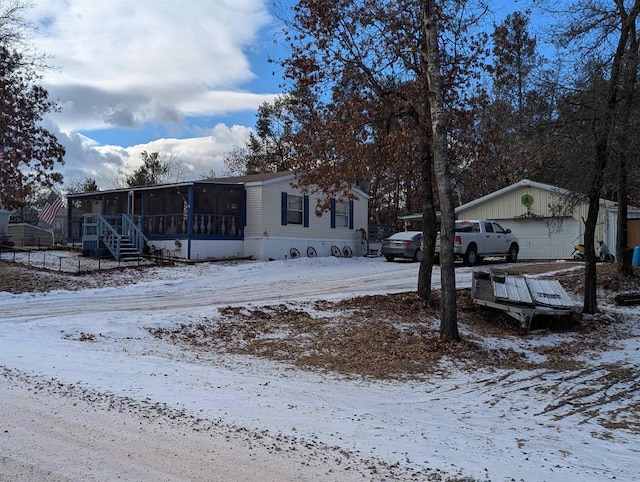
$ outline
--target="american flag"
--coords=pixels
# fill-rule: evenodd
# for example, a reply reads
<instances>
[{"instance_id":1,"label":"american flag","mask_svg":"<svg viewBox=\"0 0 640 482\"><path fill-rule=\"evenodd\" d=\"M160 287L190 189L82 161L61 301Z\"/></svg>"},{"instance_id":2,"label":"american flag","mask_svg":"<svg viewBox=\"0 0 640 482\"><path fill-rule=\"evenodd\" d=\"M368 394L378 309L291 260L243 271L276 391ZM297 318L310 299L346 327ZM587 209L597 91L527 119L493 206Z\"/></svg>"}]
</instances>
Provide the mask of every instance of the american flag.
<instances>
[{"instance_id":1,"label":"american flag","mask_svg":"<svg viewBox=\"0 0 640 482\"><path fill-rule=\"evenodd\" d=\"M62 199L56 194L52 192L49 196L46 203L39 216L39 220L47 224L51 225L55 218L58 212L62 205Z\"/></svg>"}]
</instances>

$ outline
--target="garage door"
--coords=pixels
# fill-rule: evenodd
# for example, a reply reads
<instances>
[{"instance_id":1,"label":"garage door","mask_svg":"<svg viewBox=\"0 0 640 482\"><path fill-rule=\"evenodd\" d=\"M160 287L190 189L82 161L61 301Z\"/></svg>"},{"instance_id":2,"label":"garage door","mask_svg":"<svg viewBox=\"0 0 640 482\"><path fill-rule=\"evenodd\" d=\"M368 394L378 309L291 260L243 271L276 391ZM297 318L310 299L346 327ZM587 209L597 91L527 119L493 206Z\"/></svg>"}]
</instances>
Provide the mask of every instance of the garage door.
<instances>
[{"instance_id":1,"label":"garage door","mask_svg":"<svg viewBox=\"0 0 640 482\"><path fill-rule=\"evenodd\" d=\"M574 217L564 217L561 222L550 219L519 219L497 220L505 228L509 228L519 239L520 250L519 259L569 259L573 251L573 246L578 242L579 230L579 223Z\"/></svg>"}]
</instances>

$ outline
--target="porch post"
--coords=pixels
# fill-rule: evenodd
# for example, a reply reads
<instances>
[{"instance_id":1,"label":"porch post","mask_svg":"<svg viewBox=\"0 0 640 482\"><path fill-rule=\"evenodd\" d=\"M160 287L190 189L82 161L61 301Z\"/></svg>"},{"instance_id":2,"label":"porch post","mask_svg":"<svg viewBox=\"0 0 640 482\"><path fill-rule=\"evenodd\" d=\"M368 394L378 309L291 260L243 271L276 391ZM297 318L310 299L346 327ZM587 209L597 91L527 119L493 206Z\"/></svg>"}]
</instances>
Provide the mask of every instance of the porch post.
<instances>
[{"instance_id":1,"label":"porch post","mask_svg":"<svg viewBox=\"0 0 640 482\"><path fill-rule=\"evenodd\" d=\"M191 259L191 239L193 231L194 209L194 188L192 184L188 189L188 203L190 207L188 212L187 229L187 259Z\"/></svg>"}]
</instances>

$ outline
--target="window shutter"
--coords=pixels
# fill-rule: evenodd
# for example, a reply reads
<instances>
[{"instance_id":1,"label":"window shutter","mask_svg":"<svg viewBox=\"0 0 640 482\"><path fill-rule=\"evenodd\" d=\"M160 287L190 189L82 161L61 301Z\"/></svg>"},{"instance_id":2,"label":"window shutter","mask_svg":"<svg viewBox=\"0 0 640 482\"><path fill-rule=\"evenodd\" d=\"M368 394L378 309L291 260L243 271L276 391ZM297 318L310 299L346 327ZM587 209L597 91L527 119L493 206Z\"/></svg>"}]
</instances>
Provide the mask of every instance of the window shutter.
<instances>
[{"instance_id":1,"label":"window shutter","mask_svg":"<svg viewBox=\"0 0 640 482\"><path fill-rule=\"evenodd\" d=\"M336 202L335 198L331 198L330 206L331 222L331 227L333 230L336 226Z\"/></svg>"},{"instance_id":2,"label":"window shutter","mask_svg":"<svg viewBox=\"0 0 640 482\"><path fill-rule=\"evenodd\" d=\"M349 219L348 223L349 225L349 229L352 230L354 229L354 223L353 219L354 213L354 202L355 201L351 200L349 202Z\"/></svg>"},{"instance_id":3,"label":"window shutter","mask_svg":"<svg viewBox=\"0 0 640 482\"><path fill-rule=\"evenodd\" d=\"M281 225L286 226L287 224L287 193L285 192L281 192Z\"/></svg>"},{"instance_id":4,"label":"window shutter","mask_svg":"<svg viewBox=\"0 0 640 482\"><path fill-rule=\"evenodd\" d=\"M305 195L303 199L303 226L305 227L309 227L309 196Z\"/></svg>"}]
</instances>

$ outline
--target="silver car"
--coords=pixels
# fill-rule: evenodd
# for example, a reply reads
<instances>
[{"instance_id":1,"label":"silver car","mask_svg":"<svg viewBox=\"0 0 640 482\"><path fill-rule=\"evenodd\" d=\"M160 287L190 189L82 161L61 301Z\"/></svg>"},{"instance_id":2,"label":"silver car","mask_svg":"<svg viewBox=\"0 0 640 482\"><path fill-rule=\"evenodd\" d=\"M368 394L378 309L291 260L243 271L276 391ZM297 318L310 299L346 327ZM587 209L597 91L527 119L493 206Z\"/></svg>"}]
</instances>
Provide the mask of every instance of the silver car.
<instances>
[{"instance_id":1,"label":"silver car","mask_svg":"<svg viewBox=\"0 0 640 482\"><path fill-rule=\"evenodd\" d=\"M421 241L422 231L405 231L396 233L382 241L381 250L381 254L385 257L387 261L392 261L396 258L401 258L410 259L414 261L420 261L422 258Z\"/></svg>"}]
</instances>

